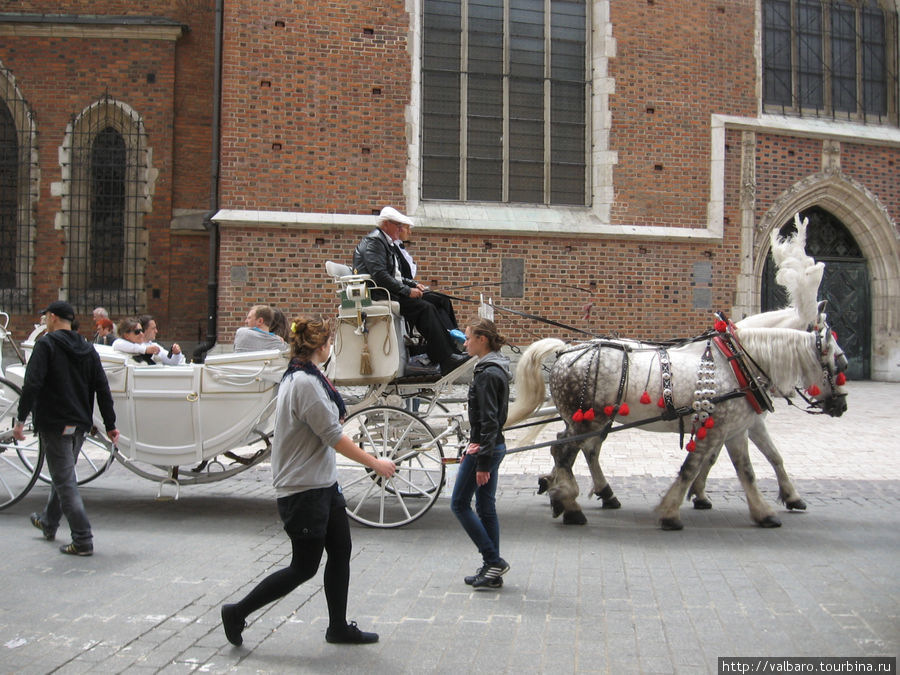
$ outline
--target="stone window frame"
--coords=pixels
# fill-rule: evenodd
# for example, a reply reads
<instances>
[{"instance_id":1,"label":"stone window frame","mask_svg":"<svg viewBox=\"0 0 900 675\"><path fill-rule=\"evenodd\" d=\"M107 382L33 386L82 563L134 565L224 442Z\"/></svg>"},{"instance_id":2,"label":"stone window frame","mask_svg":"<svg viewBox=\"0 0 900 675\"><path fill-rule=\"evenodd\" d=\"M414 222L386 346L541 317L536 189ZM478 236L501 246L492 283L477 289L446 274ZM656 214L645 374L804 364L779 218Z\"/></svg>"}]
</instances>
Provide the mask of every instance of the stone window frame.
<instances>
[{"instance_id":1,"label":"stone window frame","mask_svg":"<svg viewBox=\"0 0 900 675\"><path fill-rule=\"evenodd\" d=\"M19 166L17 205L17 228L15 261L16 267L15 275L16 281L14 288L0 289L7 310L29 312L33 303L33 285L31 281L35 259L36 207L39 195L40 176L36 125L33 111L19 89L14 74L0 63L0 100L7 108L15 125L18 140Z\"/></svg>"},{"instance_id":2,"label":"stone window frame","mask_svg":"<svg viewBox=\"0 0 900 675\"><path fill-rule=\"evenodd\" d=\"M590 141L590 147L586 154L586 200L591 206L576 206L425 200L421 199L422 49L423 23L423 6L420 0L411 8L409 45L412 77L410 102L406 110L408 161L404 188L408 211L433 226L483 231L514 230L524 232L571 234L591 233L612 235L623 234L620 228L610 225L610 213L614 201L613 169L617 162L617 153L608 149L611 124L608 96L614 91L614 79L608 76L608 61L615 56L616 44L612 34L609 0L587 0L590 37L587 44L590 84L586 136Z\"/></svg>"},{"instance_id":3,"label":"stone window frame","mask_svg":"<svg viewBox=\"0 0 900 675\"><path fill-rule=\"evenodd\" d=\"M144 281L148 254L149 235L143 223L143 215L152 212L152 202L158 171L152 164L152 148L149 144L142 116L126 103L104 95L72 118L67 126L63 143L59 148L59 164L61 168L61 181L51 185L52 193L62 199L55 227L64 232L66 241L61 297L73 303L77 311L89 312L96 306L103 306L117 314L133 314L146 307L147 295ZM126 144L126 165L129 175L126 184L124 216L125 237L123 255L126 272L121 289L90 290L82 280L87 277L89 256L89 240L80 233L90 233L90 213L89 174L92 142L99 132L110 126L121 134Z\"/></svg>"}]
</instances>

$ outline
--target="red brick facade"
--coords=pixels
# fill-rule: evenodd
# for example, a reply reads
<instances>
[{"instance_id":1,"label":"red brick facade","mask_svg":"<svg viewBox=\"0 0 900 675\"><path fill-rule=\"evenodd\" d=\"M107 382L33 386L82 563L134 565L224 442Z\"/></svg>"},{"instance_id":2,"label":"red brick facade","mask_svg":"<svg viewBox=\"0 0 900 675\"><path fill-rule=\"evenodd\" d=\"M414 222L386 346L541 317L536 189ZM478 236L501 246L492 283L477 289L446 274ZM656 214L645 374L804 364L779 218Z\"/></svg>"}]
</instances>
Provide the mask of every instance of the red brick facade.
<instances>
[{"instance_id":1,"label":"red brick facade","mask_svg":"<svg viewBox=\"0 0 900 675\"><path fill-rule=\"evenodd\" d=\"M537 228L440 216L442 205L423 203L416 185L419 101L415 100L421 23L416 2L355 3L225 0L224 17L218 289L218 339L227 342L253 303L267 302L293 313L334 313L335 295L323 269L328 258L349 264L355 244L371 225L365 218L389 203L417 218L412 249L425 284L469 300L484 292L500 304L599 333L658 339L695 333L709 326L711 310L758 312L761 265L771 229L789 221L788 210L826 203L842 204L852 194L866 209L839 214L861 244L871 265L876 312L882 312L899 298L896 219L900 208L900 149L896 121L882 127L839 124L766 116L760 103L759 10L757 0L636 2L621 0L595 1L594 63L603 62L608 78L594 80L594 129L593 148L610 156L611 186L594 180L593 201L609 189L607 215L572 208L573 223ZM106 89L144 114L160 174L147 224L153 235L146 287L160 289L160 298L150 304L176 338L197 339L205 310L207 236L186 235L169 227L174 209L205 209L210 199L211 107L214 0L195 3L171 2L67 2L66 12L162 15L187 23L191 30L173 44L3 39L0 49L1 64L13 71L41 123L40 243L55 259L61 250L60 233L51 226L58 203L47 187L58 178L55 150L68 116ZM519 345L558 329L504 314L501 326ZM524 297L502 297L500 286L503 260L524 259ZM54 268L48 261L35 302L50 299L57 283ZM59 11L60 3L19 2L17 12ZM897 319L883 323L883 334L900 338ZM874 346L875 356L889 363L891 348ZM472 316L476 306L459 302L460 317ZM158 76L152 88L141 78L152 69Z\"/></svg>"},{"instance_id":2,"label":"red brick facade","mask_svg":"<svg viewBox=\"0 0 900 675\"><path fill-rule=\"evenodd\" d=\"M89 23L75 24L67 34L65 20L35 25L39 28L19 35L7 31L0 42L0 63L15 79L16 86L35 117L40 174L39 193L34 212L36 232L32 303L35 312L59 296L64 283L63 262L66 252L66 231L55 226L63 202L52 186L63 180L60 154L69 121L105 95L128 106L142 117L154 168L158 171L152 198L152 210L142 216L149 243L144 284L147 300L144 310L157 316L163 339L195 340L205 334L208 239L207 233L173 228L173 215L183 211L210 210L210 165L212 142L213 3L106 1L84 2L51 2L17 2L4 9L22 14L127 15L134 17L165 17L188 27L178 39L145 38L135 33L120 38L114 27L104 27L102 38L91 32L81 38L76 32L96 28ZM13 315L10 323L20 338L37 318L33 313ZM91 333L90 308L78 308L84 334ZM22 22L3 24L8 30L23 31Z\"/></svg>"}]
</instances>

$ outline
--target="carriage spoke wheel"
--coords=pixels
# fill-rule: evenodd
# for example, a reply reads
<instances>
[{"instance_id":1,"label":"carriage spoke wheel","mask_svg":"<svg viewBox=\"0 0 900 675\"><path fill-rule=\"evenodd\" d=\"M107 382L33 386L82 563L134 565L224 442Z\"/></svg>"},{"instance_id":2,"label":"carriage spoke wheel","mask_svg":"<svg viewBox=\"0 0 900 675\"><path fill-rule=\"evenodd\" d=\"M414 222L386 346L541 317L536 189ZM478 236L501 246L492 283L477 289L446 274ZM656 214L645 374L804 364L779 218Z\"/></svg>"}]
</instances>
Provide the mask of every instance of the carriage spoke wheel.
<instances>
[{"instance_id":1,"label":"carriage spoke wheel","mask_svg":"<svg viewBox=\"0 0 900 675\"><path fill-rule=\"evenodd\" d=\"M398 466L393 478L383 479L369 469L338 454L337 459L340 482L350 518L368 526L386 528L397 527L410 523L425 514L437 499L446 479L442 448L433 431L421 418L403 409L382 406L363 409L349 416L344 423L344 432L365 451L377 457L389 458Z\"/></svg>"},{"instance_id":2,"label":"carriage spoke wheel","mask_svg":"<svg viewBox=\"0 0 900 675\"><path fill-rule=\"evenodd\" d=\"M21 442L13 438L12 431L15 424L21 390L17 385L0 377L0 511L16 503L26 495L38 479L44 458L31 425L30 416L26 423L25 428L26 440Z\"/></svg>"},{"instance_id":3,"label":"carriage spoke wheel","mask_svg":"<svg viewBox=\"0 0 900 675\"><path fill-rule=\"evenodd\" d=\"M94 428L90 434L86 434L75 467L77 482L79 486L87 484L105 472L114 461L113 450L109 441ZM39 480L48 485L51 481L49 471L45 465L39 475ZM25 456L21 461L26 462Z\"/></svg>"}]
</instances>

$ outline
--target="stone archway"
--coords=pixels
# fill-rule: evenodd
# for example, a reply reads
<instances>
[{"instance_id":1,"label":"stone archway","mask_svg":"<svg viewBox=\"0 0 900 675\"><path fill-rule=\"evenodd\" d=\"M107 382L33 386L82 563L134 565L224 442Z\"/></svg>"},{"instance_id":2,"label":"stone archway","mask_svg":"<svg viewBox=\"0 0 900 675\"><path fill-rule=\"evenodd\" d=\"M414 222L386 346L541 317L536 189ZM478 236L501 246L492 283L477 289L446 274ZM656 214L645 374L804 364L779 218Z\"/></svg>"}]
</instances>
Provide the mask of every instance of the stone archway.
<instances>
[{"instance_id":1,"label":"stone archway","mask_svg":"<svg viewBox=\"0 0 900 675\"><path fill-rule=\"evenodd\" d=\"M832 214L843 223L859 246L869 269L871 306L870 332L871 338L871 378L877 380L900 381L900 313L895 310L900 304L900 244L897 227L876 197L860 184L836 172L825 172L805 178L780 196L759 222L754 236L753 299L755 308L760 308L760 291L764 265L769 246L771 232L792 219L794 214L815 206L820 207Z\"/></svg>"}]
</instances>

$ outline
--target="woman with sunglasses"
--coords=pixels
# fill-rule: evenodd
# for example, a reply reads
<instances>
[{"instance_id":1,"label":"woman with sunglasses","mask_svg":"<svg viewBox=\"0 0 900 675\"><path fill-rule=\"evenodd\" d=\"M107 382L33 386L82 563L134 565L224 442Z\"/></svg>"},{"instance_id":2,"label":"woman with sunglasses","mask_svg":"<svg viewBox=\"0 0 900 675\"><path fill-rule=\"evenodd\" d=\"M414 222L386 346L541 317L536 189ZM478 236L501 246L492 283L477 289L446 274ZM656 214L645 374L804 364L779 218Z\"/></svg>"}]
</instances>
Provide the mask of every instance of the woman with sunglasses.
<instances>
[{"instance_id":1,"label":"woman with sunglasses","mask_svg":"<svg viewBox=\"0 0 900 675\"><path fill-rule=\"evenodd\" d=\"M137 318L131 317L121 320L118 326L118 338L111 344L114 350L131 355L138 361L152 365L156 362L152 358L160 353L161 349L157 344L149 344L144 341L144 333L142 325Z\"/></svg>"}]
</instances>

